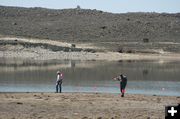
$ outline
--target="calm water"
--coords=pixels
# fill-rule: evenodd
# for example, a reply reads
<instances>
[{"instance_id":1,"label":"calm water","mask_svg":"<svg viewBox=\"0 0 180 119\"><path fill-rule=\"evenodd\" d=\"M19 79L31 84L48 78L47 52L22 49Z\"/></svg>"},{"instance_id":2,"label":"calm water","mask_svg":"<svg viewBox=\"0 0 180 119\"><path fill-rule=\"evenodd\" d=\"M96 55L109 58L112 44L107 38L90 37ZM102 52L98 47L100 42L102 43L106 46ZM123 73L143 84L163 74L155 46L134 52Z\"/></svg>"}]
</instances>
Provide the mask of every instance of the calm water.
<instances>
[{"instance_id":1,"label":"calm water","mask_svg":"<svg viewBox=\"0 0 180 119\"><path fill-rule=\"evenodd\" d=\"M18 59L0 59L0 92L55 92L56 71L59 70L64 72L63 92L92 92L115 93L119 93L119 81L113 81L112 77L116 76L121 73L126 74L128 78L127 93L133 94L168 95L180 96L180 62L151 61L120 61L116 62L98 61L55 61L57 60L51 61L42 62L36 61L25 61Z\"/></svg>"}]
</instances>

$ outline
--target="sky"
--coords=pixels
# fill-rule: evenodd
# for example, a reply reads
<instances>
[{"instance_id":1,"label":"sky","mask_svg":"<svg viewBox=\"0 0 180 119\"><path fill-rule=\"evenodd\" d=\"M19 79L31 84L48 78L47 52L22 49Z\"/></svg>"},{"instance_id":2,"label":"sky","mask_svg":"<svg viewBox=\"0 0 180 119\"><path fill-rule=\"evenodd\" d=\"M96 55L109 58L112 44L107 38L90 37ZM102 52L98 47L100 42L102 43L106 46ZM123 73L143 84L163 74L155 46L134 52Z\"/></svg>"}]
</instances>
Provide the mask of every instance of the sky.
<instances>
[{"instance_id":1,"label":"sky","mask_svg":"<svg viewBox=\"0 0 180 119\"><path fill-rule=\"evenodd\" d=\"M0 0L0 5L7 6L11 6L30 7L41 7L55 9L59 9L76 8L78 4L81 8L86 9L94 9L101 10L107 12L117 13L136 12L149 12L168 13L180 13L180 0Z\"/></svg>"}]
</instances>

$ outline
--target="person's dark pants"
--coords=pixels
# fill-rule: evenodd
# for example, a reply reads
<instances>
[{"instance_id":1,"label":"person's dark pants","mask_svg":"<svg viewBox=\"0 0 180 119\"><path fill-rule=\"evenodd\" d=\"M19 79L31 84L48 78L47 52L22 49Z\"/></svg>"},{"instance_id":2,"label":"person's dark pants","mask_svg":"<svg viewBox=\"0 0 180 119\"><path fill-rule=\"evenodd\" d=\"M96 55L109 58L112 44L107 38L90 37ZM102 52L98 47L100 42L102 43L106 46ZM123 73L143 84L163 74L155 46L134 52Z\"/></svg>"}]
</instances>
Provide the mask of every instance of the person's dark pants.
<instances>
[{"instance_id":1,"label":"person's dark pants","mask_svg":"<svg viewBox=\"0 0 180 119\"><path fill-rule=\"evenodd\" d=\"M124 97L125 89L124 87L120 89L121 91L121 97Z\"/></svg>"},{"instance_id":2,"label":"person's dark pants","mask_svg":"<svg viewBox=\"0 0 180 119\"><path fill-rule=\"evenodd\" d=\"M121 97L124 97L125 91L126 83L120 83L120 85Z\"/></svg>"},{"instance_id":3,"label":"person's dark pants","mask_svg":"<svg viewBox=\"0 0 180 119\"><path fill-rule=\"evenodd\" d=\"M58 93L58 90L61 94L62 90L62 81L58 81L56 84L56 93Z\"/></svg>"}]
</instances>

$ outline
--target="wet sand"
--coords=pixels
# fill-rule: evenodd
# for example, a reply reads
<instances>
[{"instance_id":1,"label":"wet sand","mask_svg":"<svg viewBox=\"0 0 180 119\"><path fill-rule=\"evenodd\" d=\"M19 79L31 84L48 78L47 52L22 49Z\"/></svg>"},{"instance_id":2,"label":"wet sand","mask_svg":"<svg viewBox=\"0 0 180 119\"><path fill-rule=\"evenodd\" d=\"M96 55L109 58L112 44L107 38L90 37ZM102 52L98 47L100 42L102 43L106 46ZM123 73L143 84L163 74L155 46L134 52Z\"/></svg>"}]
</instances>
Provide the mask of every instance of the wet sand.
<instances>
[{"instance_id":1,"label":"wet sand","mask_svg":"<svg viewBox=\"0 0 180 119\"><path fill-rule=\"evenodd\" d=\"M123 98L117 94L113 94L103 93L105 94L97 93L61 93L63 94L55 93L0 93L0 119L164 119L165 115L165 105L177 105L180 101L180 97L160 96L154 96L136 95L128 94Z\"/></svg>"}]
</instances>

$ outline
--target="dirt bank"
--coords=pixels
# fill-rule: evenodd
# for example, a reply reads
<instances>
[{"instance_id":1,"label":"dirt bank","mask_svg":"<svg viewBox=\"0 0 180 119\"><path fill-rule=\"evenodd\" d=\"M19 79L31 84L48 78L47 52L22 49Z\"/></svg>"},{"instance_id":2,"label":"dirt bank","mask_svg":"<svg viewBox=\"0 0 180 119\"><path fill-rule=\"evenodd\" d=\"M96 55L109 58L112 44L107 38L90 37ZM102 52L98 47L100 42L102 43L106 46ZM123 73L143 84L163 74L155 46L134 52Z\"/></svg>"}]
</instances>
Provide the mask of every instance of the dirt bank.
<instances>
[{"instance_id":1,"label":"dirt bank","mask_svg":"<svg viewBox=\"0 0 180 119\"><path fill-rule=\"evenodd\" d=\"M56 59L64 60L68 59L73 60L106 60L110 61L127 60L153 60L170 61L168 60L175 61L179 61L180 59L180 54L178 53L174 53L166 52L162 50L158 50L152 49L148 51L145 52L147 53L137 53L139 52L133 53L134 52L125 53L117 51L112 51L108 50L108 48L107 44L97 47L97 43L96 45L92 43L76 43L74 48L70 45L74 44L70 42L62 42L54 41L50 40L48 41L44 39L38 40L36 39L18 38L1 37L0 40L0 46L1 44L0 51L0 57L3 58L18 58L36 60L51 60Z\"/></svg>"}]
</instances>

